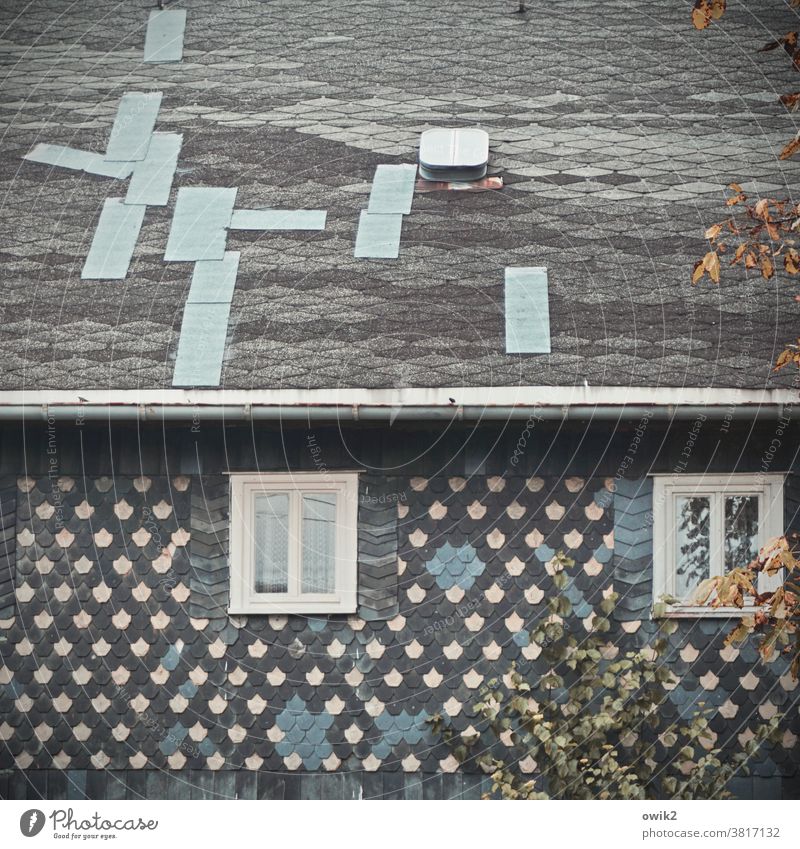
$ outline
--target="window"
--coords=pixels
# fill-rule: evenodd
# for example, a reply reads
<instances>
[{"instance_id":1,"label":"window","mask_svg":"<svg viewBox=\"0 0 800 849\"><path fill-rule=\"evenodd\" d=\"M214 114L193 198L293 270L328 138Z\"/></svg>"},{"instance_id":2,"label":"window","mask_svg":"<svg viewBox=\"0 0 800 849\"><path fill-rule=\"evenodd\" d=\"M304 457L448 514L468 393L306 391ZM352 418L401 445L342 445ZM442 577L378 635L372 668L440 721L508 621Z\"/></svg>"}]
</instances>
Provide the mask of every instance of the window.
<instances>
[{"instance_id":1,"label":"window","mask_svg":"<svg viewBox=\"0 0 800 849\"><path fill-rule=\"evenodd\" d=\"M731 474L715 476L704 475L696 476L681 475L655 476L653 497L654 537L654 601L658 602L663 594L684 600L667 608L670 615L708 615L727 616L740 612L735 608L712 608L691 604L694 592L702 581L748 564L767 541L783 534L783 475ZM781 576L770 577L759 575L759 592L765 592L781 584Z\"/></svg>"},{"instance_id":2,"label":"window","mask_svg":"<svg viewBox=\"0 0 800 849\"><path fill-rule=\"evenodd\" d=\"M290 473L286 474L237 474L231 476L231 594L229 611L234 614L257 613L355 613L357 602L357 531L358 475L354 473Z\"/></svg>"}]
</instances>

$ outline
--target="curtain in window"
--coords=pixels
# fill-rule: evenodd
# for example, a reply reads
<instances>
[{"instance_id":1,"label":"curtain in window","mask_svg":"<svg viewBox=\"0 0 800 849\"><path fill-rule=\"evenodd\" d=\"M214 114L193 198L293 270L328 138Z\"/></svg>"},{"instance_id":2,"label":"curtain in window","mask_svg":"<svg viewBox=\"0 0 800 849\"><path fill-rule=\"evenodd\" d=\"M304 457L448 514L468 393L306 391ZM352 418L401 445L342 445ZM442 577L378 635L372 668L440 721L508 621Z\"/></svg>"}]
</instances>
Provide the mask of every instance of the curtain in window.
<instances>
[{"instance_id":1,"label":"curtain in window","mask_svg":"<svg viewBox=\"0 0 800 849\"><path fill-rule=\"evenodd\" d=\"M252 530L255 546L255 593L284 593L288 591L289 537L289 497L287 493L258 494L255 498L255 526Z\"/></svg>"}]
</instances>

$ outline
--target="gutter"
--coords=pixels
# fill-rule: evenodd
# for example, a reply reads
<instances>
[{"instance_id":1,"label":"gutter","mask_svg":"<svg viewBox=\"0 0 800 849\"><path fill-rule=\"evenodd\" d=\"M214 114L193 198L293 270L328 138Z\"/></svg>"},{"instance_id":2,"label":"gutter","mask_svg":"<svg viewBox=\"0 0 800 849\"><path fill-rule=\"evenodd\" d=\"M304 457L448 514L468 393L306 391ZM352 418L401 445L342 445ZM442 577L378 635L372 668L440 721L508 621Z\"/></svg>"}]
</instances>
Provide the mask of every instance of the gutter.
<instances>
[{"instance_id":1,"label":"gutter","mask_svg":"<svg viewBox=\"0 0 800 849\"><path fill-rule=\"evenodd\" d=\"M685 387L545 387L539 386L366 389L362 388L237 390L233 389L83 390L0 391L0 421L129 421L154 422L345 421L451 421L604 420L611 421L651 419L659 420L722 419L777 419L791 411L800 398L796 389L748 389Z\"/></svg>"},{"instance_id":2,"label":"gutter","mask_svg":"<svg viewBox=\"0 0 800 849\"><path fill-rule=\"evenodd\" d=\"M574 421L671 420L736 420L778 419L785 415L787 408L782 405L743 405L735 407L703 406L676 406L606 405L485 407L439 406L432 407L322 406L286 407L241 405L199 406L130 405L126 406L92 405L0 406L0 421L67 421L78 423L93 421L186 422L221 421L229 423L260 421L288 422L297 421L351 422L360 421L378 422L413 421L475 422L502 421Z\"/></svg>"}]
</instances>

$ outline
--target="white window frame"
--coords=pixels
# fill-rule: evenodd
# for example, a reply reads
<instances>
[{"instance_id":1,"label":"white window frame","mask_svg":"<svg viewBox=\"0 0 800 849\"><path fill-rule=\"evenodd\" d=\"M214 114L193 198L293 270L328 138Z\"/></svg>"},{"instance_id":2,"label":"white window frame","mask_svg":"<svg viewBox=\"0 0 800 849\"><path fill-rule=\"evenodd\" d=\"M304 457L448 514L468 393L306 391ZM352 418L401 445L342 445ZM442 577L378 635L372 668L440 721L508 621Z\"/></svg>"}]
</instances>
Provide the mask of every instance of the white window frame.
<instances>
[{"instance_id":1,"label":"white window frame","mask_svg":"<svg viewBox=\"0 0 800 849\"><path fill-rule=\"evenodd\" d=\"M723 497L733 495L757 495L759 499L759 521L758 544L759 549L771 539L784 534L784 517L783 498L784 474L749 474L733 473L725 475L689 475L681 474L653 475L653 604L658 604L662 595L676 596L675 585L677 558L675 531L675 503L678 496L709 496L711 505L710 526L711 552L711 577L724 573L722 549L724 529L721 524ZM753 614L756 606L714 608L709 606L681 603L667 605L663 615L681 617L727 617ZM784 577L780 573L771 577L759 572L757 589L762 593L779 587Z\"/></svg>"},{"instance_id":2,"label":"white window frame","mask_svg":"<svg viewBox=\"0 0 800 849\"><path fill-rule=\"evenodd\" d=\"M357 608L357 548L358 472L319 473L315 472L293 473L251 473L230 475L230 614L304 614L355 613ZM291 576L299 576L302 543L300 535L303 493L337 493L336 508L335 562L334 594L300 593L299 577L293 581ZM290 576L288 593L256 593L254 589L255 559L254 519L256 494L288 492L290 496L289 526L290 550L287 572Z\"/></svg>"}]
</instances>

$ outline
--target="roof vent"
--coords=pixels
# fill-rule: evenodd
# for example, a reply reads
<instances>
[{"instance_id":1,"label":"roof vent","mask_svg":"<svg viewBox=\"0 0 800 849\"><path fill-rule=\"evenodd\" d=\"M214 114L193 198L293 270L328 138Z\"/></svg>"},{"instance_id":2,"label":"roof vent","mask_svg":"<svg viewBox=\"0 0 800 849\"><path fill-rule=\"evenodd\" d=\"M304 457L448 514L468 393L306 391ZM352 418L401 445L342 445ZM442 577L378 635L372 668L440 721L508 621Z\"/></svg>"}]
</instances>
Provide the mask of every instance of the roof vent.
<instances>
[{"instance_id":1,"label":"roof vent","mask_svg":"<svg viewBox=\"0 0 800 849\"><path fill-rule=\"evenodd\" d=\"M469 181L482 179L486 175L489 156L489 135L481 129L457 128L437 128L428 130L422 133L419 153L420 173L424 179L439 181Z\"/></svg>"}]
</instances>

